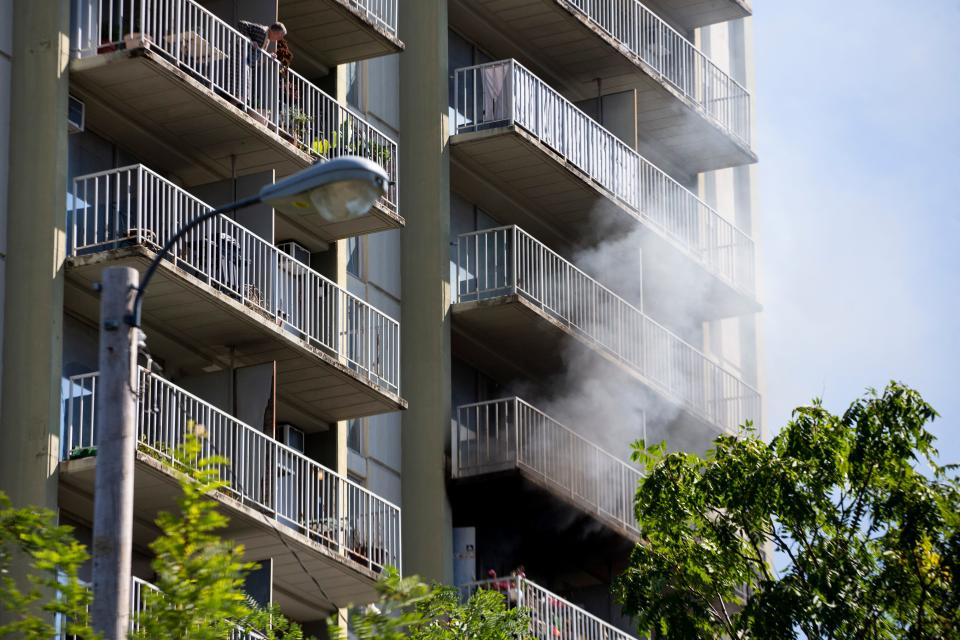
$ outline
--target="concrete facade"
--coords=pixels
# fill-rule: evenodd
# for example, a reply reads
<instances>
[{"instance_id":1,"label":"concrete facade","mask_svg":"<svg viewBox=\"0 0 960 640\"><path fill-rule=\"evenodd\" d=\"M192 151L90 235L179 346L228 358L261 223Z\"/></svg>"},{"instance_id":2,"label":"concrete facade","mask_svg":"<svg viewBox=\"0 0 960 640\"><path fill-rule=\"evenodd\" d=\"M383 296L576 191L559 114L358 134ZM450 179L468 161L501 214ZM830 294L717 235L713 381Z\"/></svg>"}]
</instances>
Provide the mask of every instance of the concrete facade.
<instances>
[{"instance_id":1,"label":"concrete facade","mask_svg":"<svg viewBox=\"0 0 960 640\"><path fill-rule=\"evenodd\" d=\"M6 3L2 8L13 20L6 20L0 44L10 55L0 55L10 91L3 94L9 104L8 152L4 154L6 168L6 231L4 239L4 321L2 425L5 441L0 461L2 486L15 503L57 506L56 464L59 450L60 374L62 336L63 267L65 219L63 187L66 181L67 136L64 116L67 106L67 66L69 50L69 2L53 2L46 11L36 12L28 2Z\"/></svg>"},{"instance_id":2,"label":"concrete facade","mask_svg":"<svg viewBox=\"0 0 960 640\"><path fill-rule=\"evenodd\" d=\"M3 333L2 326L6 284L5 279L7 251L7 199L9 180L9 159L11 92L13 53L13 0L4 0L0 5L0 58L0 272L0 282L3 289L0 289L0 337ZM0 346L0 362L2 362L2 346ZM0 385L2 385L2 370L0 370ZM2 415L2 406L0 406L0 415Z\"/></svg>"}]
</instances>

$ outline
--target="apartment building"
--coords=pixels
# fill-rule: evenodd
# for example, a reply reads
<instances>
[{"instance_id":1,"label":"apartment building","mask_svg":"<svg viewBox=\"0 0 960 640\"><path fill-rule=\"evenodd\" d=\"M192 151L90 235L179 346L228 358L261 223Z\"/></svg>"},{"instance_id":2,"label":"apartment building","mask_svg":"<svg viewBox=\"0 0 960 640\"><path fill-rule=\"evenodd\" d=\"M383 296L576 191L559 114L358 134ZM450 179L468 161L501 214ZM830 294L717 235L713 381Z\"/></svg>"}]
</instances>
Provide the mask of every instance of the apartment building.
<instances>
[{"instance_id":1,"label":"apartment building","mask_svg":"<svg viewBox=\"0 0 960 640\"><path fill-rule=\"evenodd\" d=\"M0 32L1 146L9 109L10 145L1 149L4 291L1 485L17 503L47 505L88 540L92 518L96 436L98 280L105 265L145 267L182 223L323 159L360 154L380 164L393 180L388 193L367 215L332 219L287 215L260 204L221 216L190 234L164 261L145 299L143 320L148 349L140 360L134 534L134 589L150 588L149 544L157 511L174 506L169 454L194 423L204 425L208 450L231 459L218 500L232 521L228 532L261 567L247 589L314 631L329 613L374 600L376 576L387 565L471 590L484 582L535 609L534 622L563 637L637 635L609 596L609 586L638 537L630 503L640 471L629 462L630 441L665 439L671 447L703 449L714 435L762 418L753 200L749 5L743 0L484 0L55 0L48 12L31 11L28 3L0 3L11 33ZM253 46L237 28L242 20L264 25L284 22L293 58L289 65Z\"/></svg>"},{"instance_id":2,"label":"apartment building","mask_svg":"<svg viewBox=\"0 0 960 640\"><path fill-rule=\"evenodd\" d=\"M735 431L746 419L762 424L751 165L756 161L751 135L750 6L739 0L637 2L576 0L450 0L402 4L400 29L407 48L400 58L401 178L408 187L400 197L408 224L402 233L404 393L402 480L406 569L464 585L492 585L533 609L536 634L566 637L625 637L637 634L609 594L638 536L631 503L640 470L629 462L630 442L666 440L671 449L704 450L716 434Z\"/></svg>"},{"instance_id":3,"label":"apartment building","mask_svg":"<svg viewBox=\"0 0 960 640\"><path fill-rule=\"evenodd\" d=\"M351 154L378 162L392 180L385 196L365 215L286 216L262 204L230 212L196 228L165 257L144 300L143 323L147 343L139 361L133 567L136 589L151 588L150 551L157 511L175 507L176 485L171 455L194 425L203 425L205 451L231 459L221 475L227 487L216 496L231 521L225 535L245 545L248 558L262 565L248 580L248 592L262 603L275 602L291 617L317 633L330 612L377 598L374 586L383 566L402 566L398 444L352 474L347 444L357 420L375 432L381 422L399 438L399 412L407 406L400 384L399 289L373 271L362 283L349 281L349 252L360 236L376 236L370 246L398 246L404 220L399 201L397 121L371 98L369 108L354 108L349 79L360 61L399 54L405 47L397 32L396 2L234 0L63 0L40 12L33 3L4 4L12 27L12 90L2 95L11 102L12 145L25 144L27 154L2 154L10 169L10 260L8 305L19 310L5 325L4 370L25 373L5 377L3 486L18 504L45 504L90 541L97 438L99 281L104 266L127 265L143 270L178 229L193 217L239 199L318 161ZM239 30L242 21L263 25L285 22L292 59L263 50Z\"/></svg>"}]
</instances>

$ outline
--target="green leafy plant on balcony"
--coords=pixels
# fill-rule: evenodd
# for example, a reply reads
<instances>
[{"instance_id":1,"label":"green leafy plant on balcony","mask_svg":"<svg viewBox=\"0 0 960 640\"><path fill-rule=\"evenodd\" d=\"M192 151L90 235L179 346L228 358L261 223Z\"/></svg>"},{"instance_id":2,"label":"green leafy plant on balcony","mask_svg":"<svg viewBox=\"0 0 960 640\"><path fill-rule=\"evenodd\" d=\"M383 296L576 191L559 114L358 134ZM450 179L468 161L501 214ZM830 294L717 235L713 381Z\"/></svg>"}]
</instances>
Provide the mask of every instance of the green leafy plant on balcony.
<instances>
[{"instance_id":1,"label":"green leafy plant on balcony","mask_svg":"<svg viewBox=\"0 0 960 640\"><path fill-rule=\"evenodd\" d=\"M345 120L337 130L331 132L329 137L323 137L315 138L309 149L316 155L326 158L343 155L356 155L369 158L384 166L392 159L392 152L389 145L375 142L361 131L354 128L350 120Z\"/></svg>"},{"instance_id":2,"label":"green leafy plant on balcony","mask_svg":"<svg viewBox=\"0 0 960 640\"><path fill-rule=\"evenodd\" d=\"M301 148L306 150L307 148L305 141L308 136L308 127L310 118L308 114L296 107L290 107L287 113L282 114L281 120L286 121L290 123L290 134L294 142Z\"/></svg>"}]
</instances>

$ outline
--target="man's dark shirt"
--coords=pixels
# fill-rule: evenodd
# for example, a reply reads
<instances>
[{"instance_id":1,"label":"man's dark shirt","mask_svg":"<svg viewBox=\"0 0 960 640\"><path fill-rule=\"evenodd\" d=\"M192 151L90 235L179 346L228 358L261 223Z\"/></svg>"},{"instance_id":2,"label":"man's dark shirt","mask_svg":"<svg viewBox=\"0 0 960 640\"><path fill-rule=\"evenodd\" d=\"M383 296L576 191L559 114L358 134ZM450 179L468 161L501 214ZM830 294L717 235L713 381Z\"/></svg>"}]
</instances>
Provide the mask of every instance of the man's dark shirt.
<instances>
[{"instance_id":1,"label":"man's dark shirt","mask_svg":"<svg viewBox=\"0 0 960 640\"><path fill-rule=\"evenodd\" d=\"M266 49L267 43L268 27L263 25L241 20L238 24L238 31L243 35L250 39L253 44L259 48Z\"/></svg>"}]
</instances>

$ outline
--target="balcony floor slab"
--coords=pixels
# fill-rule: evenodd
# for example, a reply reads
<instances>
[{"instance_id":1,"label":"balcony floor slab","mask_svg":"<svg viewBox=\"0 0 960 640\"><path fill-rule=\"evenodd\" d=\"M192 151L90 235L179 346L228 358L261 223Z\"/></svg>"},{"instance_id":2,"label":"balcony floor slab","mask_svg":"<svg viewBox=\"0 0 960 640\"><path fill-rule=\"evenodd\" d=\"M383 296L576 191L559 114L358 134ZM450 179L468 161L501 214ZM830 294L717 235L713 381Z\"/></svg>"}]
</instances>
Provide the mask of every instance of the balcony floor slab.
<instances>
[{"instance_id":1,"label":"balcony floor slab","mask_svg":"<svg viewBox=\"0 0 960 640\"><path fill-rule=\"evenodd\" d=\"M630 90L636 91L636 112L638 124L638 151L673 176L684 179L702 172L755 163L757 158L750 145L731 134L701 110L696 103L633 52L593 24L564 0L487 0L475 4L464 0L451 0L449 22L469 38L486 43L494 59L516 58L570 99L576 101L596 98L599 86L604 95Z\"/></svg>"},{"instance_id":2,"label":"balcony floor slab","mask_svg":"<svg viewBox=\"0 0 960 640\"><path fill-rule=\"evenodd\" d=\"M278 15L288 29L287 37L296 53L295 65L309 72L324 75L337 65L390 54L403 52L404 43L381 24L367 18L364 12L348 0L278 0Z\"/></svg>"},{"instance_id":3,"label":"balcony floor slab","mask_svg":"<svg viewBox=\"0 0 960 640\"><path fill-rule=\"evenodd\" d=\"M657 225L620 204L611 192L522 127L512 125L452 136L451 184L454 190L492 215L502 224L516 224L549 246L567 254L605 242L617 240L637 230L643 262L644 286L651 302L655 304L657 296L670 296L669 283L677 281L677 264L690 266L683 271L686 286L703 293L703 314L714 319L758 312L761 308L754 295L715 274Z\"/></svg>"},{"instance_id":4,"label":"balcony floor slab","mask_svg":"<svg viewBox=\"0 0 960 640\"><path fill-rule=\"evenodd\" d=\"M70 64L71 92L86 104L86 124L97 133L115 141L135 156L149 159L151 167L163 173L175 175L181 184L188 187L270 170L283 177L313 164L317 159L274 130L259 116L246 111L159 52L148 46L109 52L72 60ZM325 243L350 236L403 227L404 219L381 202L366 215L344 222L326 223L319 216L281 217L277 227L283 227L287 237L294 237L299 233Z\"/></svg>"},{"instance_id":5,"label":"balcony floor slab","mask_svg":"<svg viewBox=\"0 0 960 640\"><path fill-rule=\"evenodd\" d=\"M743 18L753 15L749 0L643 0L645 4L657 14L662 16L679 30L684 31L719 23Z\"/></svg>"},{"instance_id":6,"label":"balcony floor slab","mask_svg":"<svg viewBox=\"0 0 960 640\"><path fill-rule=\"evenodd\" d=\"M637 531L626 526L616 518L606 514L588 501L584 500L541 474L521 464L512 464L461 473L454 481L465 488L464 491L471 494L484 492L484 486L489 494L502 496L506 494L488 490L490 485L496 486L502 476L519 475L535 493L534 500L542 503L545 493L554 499L558 499L628 541L634 543L639 542L640 538ZM466 504L475 504L472 499ZM475 486L474 492L469 490Z\"/></svg>"},{"instance_id":7,"label":"balcony floor slab","mask_svg":"<svg viewBox=\"0 0 960 640\"><path fill-rule=\"evenodd\" d=\"M186 372L199 373L212 364L224 368L276 362L279 394L278 420L301 425L308 430L320 420L330 422L406 409L406 402L400 396L368 381L345 362L282 326L249 302L244 303L169 261L163 261L144 300L144 327L154 354L172 353ZM99 303L93 291L93 283L100 281L102 269L108 266L131 266L143 272L155 254L143 246L136 245L68 258L65 309L93 322L99 317Z\"/></svg>"},{"instance_id":8,"label":"balcony floor slab","mask_svg":"<svg viewBox=\"0 0 960 640\"><path fill-rule=\"evenodd\" d=\"M212 495L230 521L223 535L227 539L245 546L245 561L260 561L272 557L275 599L285 613L294 619L307 620L317 619L347 603L362 604L375 601L378 596L375 586L378 574L372 569L348 557L343 556L297 530L279 523L270 515L223 492ZM134 478L134 547L144 550L160 532L154 523L159 511L177 513L178 481L176 472L145 452L137 451ZM59 468L59 491L61 508L82 521L92 523L96 457L61 462ZM326 596L318 591L314 579L320 584ZM309 575L300 565L302 561Z\"/></svg>"}]
</instances>

